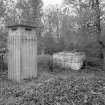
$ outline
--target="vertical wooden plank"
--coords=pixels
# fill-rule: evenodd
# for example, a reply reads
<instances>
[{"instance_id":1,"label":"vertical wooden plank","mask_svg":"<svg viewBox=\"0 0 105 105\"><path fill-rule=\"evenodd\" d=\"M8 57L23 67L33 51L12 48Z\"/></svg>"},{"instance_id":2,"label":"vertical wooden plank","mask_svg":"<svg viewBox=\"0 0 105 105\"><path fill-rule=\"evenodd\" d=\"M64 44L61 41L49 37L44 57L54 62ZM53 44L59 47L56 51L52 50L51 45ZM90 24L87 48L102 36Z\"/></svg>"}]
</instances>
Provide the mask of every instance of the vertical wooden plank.
<instances>
[{"instance_id":1,"label":"vertical wooden plank","mask_svg":"<svg viewBox=\"0 0 105 105\"><path fill-rule=\"evenodd\" d=\"M22 43L22 47L21 51L22 55L22 77L24 80L27 76L28 75L29 75L28 71L30 70L26 70L29 68L27 68L28 64L27 63L27 59L28 55L27 54L27 50L29 50L29 48L27 44L28 44L27 41L28 41L27 38L27 33L26 35L24 29L23 31L23 35L22 39L23 39Z\"/></svg>"},{"instance_id":2,"label":"vertical wooden plank","mask_svg":"<svg viewBox=\"0 0 105 105\"><path fill-rule=\"evenodd\" d=\"M30 66L30 77L36 77L36 52L35 47L36 45L35 40L33 40L35 36L34 31L33 31L30 36L31 36L30 39L30 43L29 41L30 45L30 51L29 49L30 56L29 65L30 63L29 68Z\"/></svg>"},{"instance_id":3,"label":"vertical wooden plank","mask_svg":"<svg viewBox=\"0 0 105 105\"><path fill-rule=\"evenodd\" d=\"M27 78L30 78L30 75L31 69L30 69L31 57L32 56L30 50L31 52L31 44L30 46L31 42L31 36L29 35L31 35L28 31L27 33L27 37L28 39L26 43L27 43L29 49L27 49L27 55L28 53L27 58L27 64L25 64L29 66L27 67L28 69L28 73L29 73Z\"/></svg>"},{"instance_id":4,"label":"vertical wooden plank","mask_svg":"<svg viewBox=\"0 0 105 105\"><path fill-rule=\"evenodd\" d=\"M8 40L7 44L8 42L7 46L8 50L7 54L8 64L8 79L10 76L10 63L9 59L10 55L10 32L9 30Z\"/></svg>"},{"instance_id":5,"label":"vertical wooden plank","mask_svg":"<svg viewBox=\"0 0 105 105\"><path fill-rule=\"evenodd\" d=\"M11 72L11 80L14 80L14 64L15 62L14 62L14 48L15 48L15 44L14 44L15 43L15 33L13 33L13 35L11 35L11 41L13 42L11 43L11 49L12 51L11 51L11 59L13 60L11 61L11 68L10 69L12 70L10 71ZM12 33L11 33L12 34Z\"/></svg>"},{"instance_id":6,"label":"vertical wooden plank","mask_svg":"<svg viewBox=\"0 0 105 105\"><path fill-rule=\"evenodd\" d=\"M15 75L16 73L17 75L16 74L17 80L19 83L21 80L20 74L21 70L21 29L20 27L18 31L19 31L17 34L18 39L17 37L18 41L17 39L17 50L16 48L17 54L14 56L18 58L16 59L18 63L17 62L17 67Z\"/></svg>"},{"instance_id":7,"label":"vertical wooden plank","mask_svg":"<svg viewBox=\"0 0 105 105\"><path fill-rule=\"evenodd\" d=\"M34 42L34 35L32 33L31 37L32 49L31 47L32 51L32 56L33 60L32 63L33 61L32 66L30 64L31 68L33 65L33 71L30 67L31 70L30 77L32 72L33 75L31 76L35 77L34 74L34 72L33 72L35 69L34 64L35 66L34 62L35 64L34 60L35 56L33 55L35 55L34 50L34 45L35 47ZM31 46L31 45L30 44L30 46Z\"/></svg>"},{"instance_id":8,"label":"vertical wooden plank","mask_svg":"<svg viewBox=\"0 0 105 105\"><path fill-rule=\"evenodd\" d=\"M35 56L34 54L35 58L34 60L35 62L35 74L34 72L36 78L37 76L37 36L35 31L34 34L35 35L34 38L34 46L35 44L34 48Z\"/></svg>"},{"instance_id":9,"label":"vertical wooden plank","mask_svg":"<svg viewBox=\"0 0 105 105\"><path fill-rule=\"evenodd\" d=\"M9 65L9 79L13 79L13 73L12 75L13 71L12 67L13 65L13 60L12 56L13 52L13 34L10 30L9 35L9 63L8 61Z\"/></svg>"}]
</instances>

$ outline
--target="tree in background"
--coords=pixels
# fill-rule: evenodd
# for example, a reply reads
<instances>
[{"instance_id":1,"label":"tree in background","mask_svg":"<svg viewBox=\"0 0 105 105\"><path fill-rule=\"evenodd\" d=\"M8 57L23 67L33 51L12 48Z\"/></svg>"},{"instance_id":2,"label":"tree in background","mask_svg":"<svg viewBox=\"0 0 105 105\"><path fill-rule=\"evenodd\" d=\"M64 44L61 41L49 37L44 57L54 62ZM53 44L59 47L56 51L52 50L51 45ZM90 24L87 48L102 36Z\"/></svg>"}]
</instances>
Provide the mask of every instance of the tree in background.
<instances>
[{"instance_id":1,"label":"tree in background","mask_svg":"<svg viewBox=\"0 0 105 105\"><path fill-rule=\"evenodd\" d=\"M38 18L39 18L39 9L40 7L39 6L41 2L40 0L34 0L36 1L32 0L24 0L20 1L22 0L17 0L17 2L13 2L13 0L7 0L5 3L6 8L5 15L6 24L10 24L9 23L11 24L11 22L17 23L24 22L29 22L30 24L34 23L35 19ZM13 5L12 6L12 7L9 6Z\"/></svg>"},{"instance_id":2,"label":"tree in background","mask_svg":"<svg viewBox=\"0 0 105 105\"><path fill-rule=\"evenodd\" d=\"M6 30L5 26L8 25L19 23L26 23L31 25L35 24L39 25L37 24L41 24L40 19L41 15L40 13L40 9L42 5L42 4L41 0L0 0L0 35L1 39L0 39L1 41L0 42L6 39L7 38L6 33L7 35L7 28ZM2 45L2 44L0 45L1 47ZM5 42L4 43L5 45Z\"/></svg>"},{"instance_id":3,"label":"tree in background","mask_svg":"<svg viewBox=\"0 0 105 105\"><path fill-rule=\"evenodd\" d=\"M96 27L98 35L97 38L97 42L99 43L100 47L101 58L103 58L103 70L105 70L105 41L102 41L101 38L101 10L100 6L101 2L100 0L92 0L94 1L91 0L91 7L93 11L95 19L94 20L94 26ZM103 2L103 4L104 4L104 3Z\"/></svg>"},{"instance_id":4,"label":"tree in background","mask_svg":"<svg viewBox=\"0 0 105 105\"><path fill-rule=\"evenodd\" d=\"M42 7L42 3L41 0L14 0L0 0L0 23L5 24L5 25L11 23L16 22L20 23L22 21L27 21L31 20L30 24L34 22L35 22L36 18L37 18L41 19L44 26L42 34L41 32L40 34L45 37L44 39L42 38L45 43L45 47L43 46L44 49L50 42L46 40L53 40L50 38L53 38L54 47L51 44L52 48L53 48L59 44L62 44L63 46L60 50L65 48L63 47L66 47L65 51L66 50L70 49L71 45L79 45L80 41L82 45L85 45L87 39L89 41L91 38L89 40L88 35L89 37L92 33L94 35L93 40L95 36L97 38L97 42L99 46L101 54L102 53L104 53L104 45L105 45L102 40L100 43L101 30L101 26L105 27L104 26L105 12L104 13L105 5L105 0L64 0L64 2L62 6L61 7L53 6L52 6L41 13L42 12L41 7Z\"/></svg>"},{"instance_id":5,"label":"tree in background","mask_svg":"<svg viewBox=\"0 0 105 105\"><path fill-rule=\"evenodd\" d=\"M42 19L44 24L44 34L46 34L48 32L52 33L48 35L56 36L57 38L57 35L63 37L64 43L66 43L66 46L68 46L73 43L69 43L71 38L73 42L75 44L74 42L85 42L81 44L84 45L86 42L87 39L89 43L91 39L92 40L96 40L94 42L94 46L96 46L100 49L99 51L104 57L104 45L105 47L104 41L101 40L101 28L105 26L105 0L64 0L64 2L62 6L60 8L56 7L57 6L51 8L51 5L50 7L44 14ZM79 34L76 36L75 38L75 34ZM82 38L86 36L86 38L84 39ZM105 63L102 65L105 66ZM90 36L93 35L93 37ZM61 34L56 34L59 33ZM90 46L92 46L91 44Z\"/></svg>"}]
</instances>

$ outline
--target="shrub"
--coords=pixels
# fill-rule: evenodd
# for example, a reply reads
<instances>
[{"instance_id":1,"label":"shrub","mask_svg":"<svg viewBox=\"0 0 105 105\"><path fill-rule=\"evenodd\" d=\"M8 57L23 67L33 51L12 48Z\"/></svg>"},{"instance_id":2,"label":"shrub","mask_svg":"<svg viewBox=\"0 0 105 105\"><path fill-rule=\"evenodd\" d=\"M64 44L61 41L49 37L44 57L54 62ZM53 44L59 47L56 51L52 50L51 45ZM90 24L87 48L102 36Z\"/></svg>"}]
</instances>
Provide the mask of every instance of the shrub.
<instances>
[{"instance_id":1,"label":"shrub","mask_svg":"<svg viewBox=\"0 0 105 105\"><path fill-rule=\"evenodd\" d=\"M52 59L51 55L45 54L47 55L39 55L37 58L37 62L38 68L45 69L47 69L48 70L51 65Z\"/></svg>"}]
</instances>

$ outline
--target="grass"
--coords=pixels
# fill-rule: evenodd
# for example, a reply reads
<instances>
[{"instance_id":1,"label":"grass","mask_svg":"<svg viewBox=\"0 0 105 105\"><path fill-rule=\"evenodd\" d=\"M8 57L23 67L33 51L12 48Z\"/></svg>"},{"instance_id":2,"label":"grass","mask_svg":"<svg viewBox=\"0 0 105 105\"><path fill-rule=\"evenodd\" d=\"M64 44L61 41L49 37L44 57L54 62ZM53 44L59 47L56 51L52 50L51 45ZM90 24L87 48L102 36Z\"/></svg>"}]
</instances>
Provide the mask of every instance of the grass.
<instances>
[{"instance_id":1,"label":"grass","mask_svg":"<svg viewBox=\"0 0 105 105\"><path fill-rule=\"evenodd\" d=\"M73 76L73 77L88 76L104 76L105 73L103 71L102 73L101 66L102 66L100 61L95 57L96 58L90 57L88 57L88 61L89 61L91 65L89 65L84 69L77 71L72 70L70 69L54 68L53 72L50 72L49 67L48 68L49 63L51 60L51 56L47 54L48 55L44 55L38 56L37 60L38 64L38 78L36 79L37 78L30 80L24 81L24 83L28 84L26 83L29 82L33 82L31 81L37 82L37 81L41 82L45 80L48 80L50 78L59 77L64 78ZM6 80L3 80L5 85L5 81L6 82L8 82L7 84L11 83L14 84L13 82ZM2 80L0 80L1 81L0 83L2 83ZM5 87L6 87L6 85L3 86ZM21 83L23 84L23 82ZM0 85L2 86L4 85Z\"/></svg>"},{"instance_id":2,"label":"grass","mask_svg":"<svg viewBox=\"0 0 105 105\"><path fill-rule=\"evenodd\" d=\"M64 78L73 77L77 78L82 77L84 76L89 78L94 77L103 77L104 79L105 72L103 71L96 71L92 68L88 68L90 69L85 69L78 71L70 70L66 70L62 69L61 72L59 69L57 72L57 70L53 72L49 72L48 70L40 69L38 72L38 78L33 79L29 80L26 80L22 82L19 86L22 87L28 87L36 85L36 83L41 83L51 78L56 78L57 77ZM15 86L18 85L14 82L4 79L0 79L0 87L3 88L8 87Z\"/></svg>"},{"instance_id":3,"label":"grass","mask_svg":"<svg viewBox=\"0 0 105 105\"><path fill-rule=\"evenodd\" d=\"M104 105L105 103L105 98L104 100L105 94L104 88L105 80L105 72L100 69L100 66L95 67L97 66L96 65L92 67L88 65L87 67L81 70L77 71L76 71L69 69L60 69L58 68L52 72L50 72L47 66L48 63L44 61L46 57L45 56L43 61L41 57L39 61L41 65L38 66L38 77L34 79L22 81L21 84L17 84L14 82L8 80L2 79L0 79L0 88L5 88L10 87L7 89L5 89L0 92L0 101L1 105ZM48 56L46 61L50 62Z\"/></svg>"},{"instance_id":4,"label":"grass","mask_svg":"<svg viewBox=\"0 0 105 105\"><path fill-rule=\"evenodd\" d=\"M105 78L103 79L94 75L84 74L84 72L80 73L75 72L71 71L73 72L62 72L62 75L57 73L57 75L53 74L46 74L46 72L42 74L40 79L43 80L41 79L45 80L41 82L41 80L37 85L34 79L32 81L27 83L28 87L25 86L25 83L23 87L15 88L17 87L13 88L5 89L1 91L0 100L1 105L59 105L57 104L62 105L105 105L105 89L104 91L105 85Z\"/></svg>"},{"instance_id":5,"label":"grass","mask_svg":"<svg viewBox=\"0 0 105 105\"><path fill-rule=\"evenodd\" d=\"M47 55L43 56L42 54L42 57L38 57L38 77L30 80L25 80L20 83L22 84L18 84L12 81L6 80L8 79L2 79L1 77L0 82L0 88L15 87L19 86L19 87L23 88L27 88L36 86L36 84L38 84L43 83L43 82L48 80L52 78L61 78L63 79L72 77L77 78L84 77L88 78L92 78L94 77L98 78L100 77L105 78L105 72L101 70L100 66L95 67L97 66L96 65L92 67L93 66L88 66L84 69L77 71L76 71L69 69L63 69L59 68L61 69L58 68L56 69L52 72L51 73L48 67L49 62L51 58L48 54L48 57ZM97 61L96 64L100 61L96 60L95 60L93 61Z\"/></svg>"}]
</instances>

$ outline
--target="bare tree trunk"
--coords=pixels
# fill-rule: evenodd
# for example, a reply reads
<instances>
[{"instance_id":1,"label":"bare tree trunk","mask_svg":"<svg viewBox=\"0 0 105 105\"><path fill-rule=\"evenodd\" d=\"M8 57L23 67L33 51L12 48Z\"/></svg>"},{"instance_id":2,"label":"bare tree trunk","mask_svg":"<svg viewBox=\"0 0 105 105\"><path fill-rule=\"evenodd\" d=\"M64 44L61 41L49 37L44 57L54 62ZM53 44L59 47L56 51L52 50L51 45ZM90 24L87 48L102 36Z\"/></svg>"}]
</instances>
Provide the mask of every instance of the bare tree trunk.
<instances>
[{"instance_id":1,"label":"bare tree trunk","mask_svg":"<svg viewBox=\"0 0 105 105\"><path fill-rule=\"evenodd\" d=\"M101 34L101 30L100 19L100 1L98 0L91 0L92 4L92 8L94 12L95 21L94 24L97 30L97 35L98 33L97 40L98 44L99 42L100 52L100 60L103 60L103 70L105 70L105 46L101 40L100 41L101 37L100 39Z\"/></svg>"}]
</instances>

